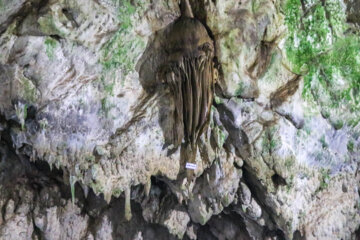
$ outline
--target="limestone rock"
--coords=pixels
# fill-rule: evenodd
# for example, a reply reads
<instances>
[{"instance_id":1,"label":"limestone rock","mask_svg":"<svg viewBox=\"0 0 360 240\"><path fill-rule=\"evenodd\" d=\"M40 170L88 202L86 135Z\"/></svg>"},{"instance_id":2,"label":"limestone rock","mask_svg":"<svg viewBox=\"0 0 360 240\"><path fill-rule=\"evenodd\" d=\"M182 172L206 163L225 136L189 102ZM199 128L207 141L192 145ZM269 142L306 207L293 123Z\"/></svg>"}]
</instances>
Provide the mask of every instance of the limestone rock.
<instances>
[{"instance_id":1,"label":"limestone rock","mask_svg":"<svg viewBox=\"0 0 360 240\"><path fill-rule=\"evenodd\" d=\"M319 0L302 2L288 0L274 1L268 0L188 1L194 14L214 42L214 65L218 72L208 126L190 153L184 141L175 146L167 141L174 122L175 105L168 84L160 82L153 69L166 60L158 51L167 51L156 40L180 15L179 1L101 0L0 0L0 239L161 239L359 239L360 208L359 181L360 131L359 119L358 82L349 80L359 75L358 69L351 66L358 64L359 3L353 0L327 1L323 3ZM306 37L306 47L295 30L305 28L316 23L322 32ZM331 69L318 64L317 60L334 62ZM314 39L325 33L327 42ZM195 169L186 169L186 163L192 163ZM318 50L324 44L330 47ZM302 64L306 59L313 62Z\"/></svg>"}]
</instances>

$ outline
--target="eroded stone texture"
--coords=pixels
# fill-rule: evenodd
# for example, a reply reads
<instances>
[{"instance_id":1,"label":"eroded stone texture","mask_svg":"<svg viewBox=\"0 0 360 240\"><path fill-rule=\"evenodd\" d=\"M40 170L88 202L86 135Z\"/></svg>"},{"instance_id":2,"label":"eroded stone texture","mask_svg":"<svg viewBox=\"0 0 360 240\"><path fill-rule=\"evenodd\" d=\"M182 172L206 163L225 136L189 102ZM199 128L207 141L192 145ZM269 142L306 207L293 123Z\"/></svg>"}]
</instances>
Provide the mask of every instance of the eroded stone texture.
<instances>
[{"instance_id":1,"label":"eroded stone texture","mask_svg":"<svg viewBox=\"0 0 360 240\"><path fill-rule=\"evenodd\" d=\"M155 40L181 15L177 0L131 1L89 0L77 1L20 1L0 0L0 239L284 239L357 239L360 219L359 204L359 124L335 126L316 102L310 102L302 97L304 86L303 77L292 73L283 42L288 33L282 9L283 1L258 0L252 1L190 1L194 16L207 34L207 40L214 43L214 65L219 71L209 118L209 127L199 138L193 161L197 167L194 171L186 170L185 165L189 158L187 151L170 145L170 132L176 122L174 116L176 102L170 89L159 81L153 68L169 60L157 52L163 46ZM359 32L358 7L357 1L345 1L349 27L352 32Z\"/></svg>"}]
</instances>

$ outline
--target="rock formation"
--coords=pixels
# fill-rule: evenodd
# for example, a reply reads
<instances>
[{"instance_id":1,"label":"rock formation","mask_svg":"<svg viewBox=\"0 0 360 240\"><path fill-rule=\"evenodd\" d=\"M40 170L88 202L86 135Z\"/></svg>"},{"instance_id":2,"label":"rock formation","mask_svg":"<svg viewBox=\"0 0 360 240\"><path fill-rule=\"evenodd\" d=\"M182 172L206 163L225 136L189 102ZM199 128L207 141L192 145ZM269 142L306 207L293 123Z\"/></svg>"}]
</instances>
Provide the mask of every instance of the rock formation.
<instances>
[{"instance_id":1,"label":"rock formation","mask_svg":"<svg viewBox=\"0 0 360 240\"><path fill-rule=\"evenodd\" d=\"M351 0L255 0L199 1L157 0L150 1L130 0L0 0L0 240L57 239L127 239L131 240L154 239L360 239L360 180L359 167L360 145L360 77L359 64L360 34L359 3ZM186 169L186 163L193 163L196 169Z\"/></svg>"}]
</instances>

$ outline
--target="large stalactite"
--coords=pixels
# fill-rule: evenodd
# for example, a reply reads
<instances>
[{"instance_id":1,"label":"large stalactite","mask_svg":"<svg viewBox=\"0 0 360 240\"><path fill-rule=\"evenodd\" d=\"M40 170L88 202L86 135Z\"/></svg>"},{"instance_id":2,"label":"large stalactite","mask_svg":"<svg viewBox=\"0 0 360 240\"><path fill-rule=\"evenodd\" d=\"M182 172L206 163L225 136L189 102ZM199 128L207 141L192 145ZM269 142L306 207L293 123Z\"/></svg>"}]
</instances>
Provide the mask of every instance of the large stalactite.
<instances>
[{"instance_id":1,"label":"large stalactite","mask_svg":"<svg viewBox=\"0 0 360 240\"><path fill-rule=\"evenodd\" d=\"M205 27L197 19L193 18L190 6L187 1L182 1L182 14L180 18L165 31L164 39L165 39L163 48L165 53L167 54L165 63L158 68L157 74L162 82L168 85L173 96L175 104L173 134L173 142L177 147L184 139L186 144L190 144L194 148L199 137L207 127L212 103L213 99L214 85L216 81L217 72L214 66L214 44L212 40L209 36Z\"/></svg>"}]
</instances>

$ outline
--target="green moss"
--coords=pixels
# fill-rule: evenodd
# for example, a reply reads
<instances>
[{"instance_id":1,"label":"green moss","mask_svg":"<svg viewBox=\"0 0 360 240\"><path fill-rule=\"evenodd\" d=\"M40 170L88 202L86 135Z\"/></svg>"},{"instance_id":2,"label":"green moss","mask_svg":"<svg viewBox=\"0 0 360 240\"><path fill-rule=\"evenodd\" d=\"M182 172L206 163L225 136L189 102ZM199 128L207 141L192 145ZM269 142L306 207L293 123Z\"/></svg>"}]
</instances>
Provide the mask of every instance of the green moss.
<instances>
[{"instance_id":1,"label":"green moss","mask_svg":"<svg viewBox=\"0 0 360 240\"><path fill-rule=\"evenodd\" d=\"M327 144L324 134L319 140L321 144L323 149L329 148L328 147L328 142Z\"/></svg>"},{"instance_id":2,"label":"green moss","mask_svg":"<svg viewBox=\"0 0 360 240\"><path fill-rule=\"evenodd\" d=\"M335 129L338 130L342 128L344 124L342 120L338 120L336 121L332 124Z\"/></svg>"},{"instance_id":3,"label":"green moss","mask_svg":"<svg viewBox=\"0 0 360 240\"><path fill-rule=\"evenodd\" d=\"M206 216L202 215L200 215L199 223L202 225L205 225L208 219L207 220Z\"/></svg>"},{"instance_id":4,"label":"green moss","mask_svg":"<svg viewBox=\"0 0 360 240\"><path fill-rule=\"evenodd\" d=\"M303 12L300 0L287 0L283 8L285 15L285 21L287 25L289 33L285 44L287 58L291 65L292 71L304 75L304 85L303 96L305 99L314 98L320 105L343 111L351 110L350 114L360 110L360 68L358 67L360 63L359 55L360 49L360 36L352 33L344 34L345 30L347 29L345 8L342 5L341 1L333 0L327 0L324 6L321 0L316 0L310 1L304 0L306 7L305 13Z\"/></svg>"},{"instance_id":5,"label":"green moss","mask_svg":"<svg viewBox=\"0 0 360 240\"><path fill-rule=\"evenodd\" d=\"M321 111L322 116L326 119L328 119L330 116L330 112L323 109Z\"/></svg>"},{"instance_id":6,"label":"green moss","mask_svg":"<svg viewBox=\"0 0 360 240\"><path fill-rule=\"evenodd\" d=\"M24 100L30 103L35 103L37 99L37 92L36 88L32 82L28 79L25 77L21 76L21 82L23 89L22 96Z\"/></svg>"},{"instance_id":7,"label":"green moss","mask_svg":"<svg viewBox=\"0 0 360 240\"><path fill-rule=\"evenodd\" d=\"M245 89L244 84L245 83L241 82L240 83L239 82L235 91L235 96L241 96L241 95L244 91Z\"/></svg>"},{"instance_id":8,"label":"green moss","mask_svg":"<svg viewBox=\"0 0 360 240\"><path fill-rule=\"evenodd\" d=\"M270 154L270 155L279 147L281 143L279 138L277 134L278 128L274 127L270 127L265 130L262 141L262 147L263 151L264 151Z\"/></svg>"},{"instance_id":9,"label":"green moss","mask_svg":"<svg viewBox=\"0 0 360 240\"><path fill-rule=\"evenodd\" d=\"M348 140L347 148L349 152L354 152L354 142L350 140L349 142Z\"/></svg>"},{"instance_id":10,"label":"green moss","mask_svg":"<svg viewBox=\"0 0 360 240\"><path fill-rule=\"evenodd\" d=\"M220 104L224 103L223 99L222 99L217 96L215 96L214 99L216 104Z\"/></svg>"},{"instance_id":11,"label":"green moss","mask_svg":"<svg viewBox=\"0 0 360 240\"><path fill-rule=\"evenodd\" d=\"M57 41L55 39L51 38L46 38L46 39L44 43L46 47L46 53L49 59L52 60L54 59L55 50L57 46Z\"/></svg>"},{"instance_id":12,"label":"green moss","mask_svg":"<svg viewBox=\"0 0 360 240\"><path fill-rule=\"evenodd\" d=\"M118 188L113 190L113 195L116 197L120 197L120 196L123 191L122 189Z\"/></svg>"},{"instance_id":13,"label":"green moss","mask_svg":"<svg viewBox=\"0 0 360 240\"><path fill-rule=\"evenodd\" d=\"M104 187L99 183L91 183L90 185L92 189L94 192L94 193L98 194L100 193L104 193Z\"/></svg>"},{"instance_id":14,"label":"green moss","mask_svg":"<svg viewBox=\"0 0 360 240\"><path fill-rule=\"evenodd\" d=\"M113 92L115 84L114 82L110 84L105 84L104 87L105 92L110 95L113 96Z\"/></svg>"},{"instance_id":15,"label":"green moss","mask_svg":"<svg viewBox=\"0 0 360 240\"><path fill-rule=\"evenodd\" d=\"M141 54L145 47L145 43L143 39L136 34L133 30L134 27L132 23L134 22L132 19L135 14L139 14L143 7L143 3L138 0L134 1L126 0L121 2L121 4L118 8L118 17L121 24L120 29L116 33L103 48L103 52L102 63L105 71L109 71L111 70L120 68L125 75L134 69L135 64L137 59Z\"/></svg>"},{"instance_id":16,"label":"green moss","mask_svg":"<svg viewBox=\"0 0 360 240\"><path fill-rule=\"evenodd\" d=\"M106 116L104 117L108 117L109 110L110 110L108 102L106 98L102 98L104 99L101 99L101 107L102 113Z\"/></svg>"},{"instance_id":17,"label":"green moss","mask_svg":"<svg viewBox=\"0 0 360 240\"><path fill-rule=\"evenodd\" d=\"M105 80L104 76L101 77L101 81L103 88L103 89L107 96L113 96L114 94L115 81L110 82L112 83L107 83Z\"/></svg>"},{"instance_id":18,"label":"green moss","mask_svg":"<svg viewBox=\"0 0 360 240\"><path fill-rule=\"evenodd\" d=\"M51 35L55 35L64 36L65 34L59 29L58 28L55 23L52 15L46 15L44 16L39 18L38 22L40 26L41 31L46 34Z\"/></svg>"},{"instance_id":19,"label":"green moss","mask_svg":"<svg viewBox=\"0 0 360 240\"><path fill-rule=\"evenodd\" d=\"M255 13L259 10L261 4L260 0L254 0L252 1L251 2L252 12Z\"/></svg>"},{"instance_id":20,"label":"green moss","mask_svg":"<svg viewBox=\"0 0 360 240\"><path fill-rule=\"evenodd\" d=\"M219 148L222 148L228 136L228 134L224 131L223 127L216 126L214 127L214 131L215 135L214 133L216 140L216 142Z\"/></svg>"},{"instance_id":21,"label":"green moss","mask_svg":"<svg viewBox=\"0 0 360 240\"><path fill-rule=\"evenodd\" d=\"M320 184L319 188L315 191L318 192L319 192L327 188L328 186L328 184L330 180L330 170L328 169L324 169L323 167L320 171L320 177L319 175Z\"/></svg>"}]
</instances>

